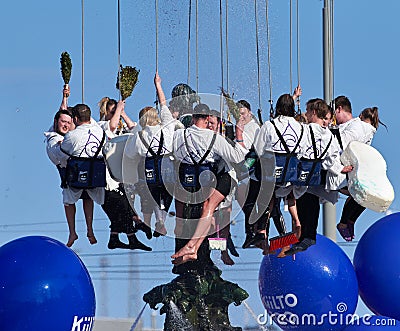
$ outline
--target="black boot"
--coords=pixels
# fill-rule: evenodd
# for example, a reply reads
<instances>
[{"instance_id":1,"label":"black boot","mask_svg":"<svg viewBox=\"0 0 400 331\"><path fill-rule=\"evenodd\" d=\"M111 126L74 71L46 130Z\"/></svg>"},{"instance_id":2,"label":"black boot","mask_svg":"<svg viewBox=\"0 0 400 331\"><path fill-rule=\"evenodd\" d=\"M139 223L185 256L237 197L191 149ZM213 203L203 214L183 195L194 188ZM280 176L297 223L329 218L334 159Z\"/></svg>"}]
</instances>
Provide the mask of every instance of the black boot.
<instances>
[{"instance_id":1,"label":"black boot","mask_svg":"<svg viewBox=\"0 0 400 331\"><path fill-rule=\"evenodd\" d=\"M128 249L130 248L129 245L124 243L120 241L119 236L118 234L110 234L110 236L108 244L108 249L114 249L119 248L124 249Z\"/></svg>"},{"instance_id":2,"label":"black boot","mask_svg":"<svg viewBox=\"0 0 400 331\"><path fill-rule=\"evenodd\" d=\"M232 240L231 234L230 233L227 239L227 247L229 251L233 256L238 257L239 257L239 254L236 249Z\"/></svg>"},{"instance_id":3,"label":"black boot","mask_svg":"<svg viewBox=\"0 0 400 331\"><path fill-rule=\"evenodd\" d=\"M254 233L249 232L249 233L246 234L245 240L242 246L243 249L249 248L250 247L254 237Z\"/></svg>"},{"instance_id":4,"label":"black boot","mask_svg":"<svg viewBox=\"0 0 400 331\"><path fill-rule=\"evenodd\" d=\"M135 223L135 229L144 232L148 240L149 238L149 241L152 237L152 232L151 228L144 223L145 222Z\"/></svg>"},{"instance_id":5,"label":"black boot","mask_svg":"<svg viewBox=\"0 0 400 331\"><path fill-rule=\"evenodd\" d=\"M140 249L146 251L152 251L152 248L147 246L138 240L135 234L130 234L126 236L128 236L129 244L129 249L133 250L136 249Z\"/></svg>"}]
</instances>

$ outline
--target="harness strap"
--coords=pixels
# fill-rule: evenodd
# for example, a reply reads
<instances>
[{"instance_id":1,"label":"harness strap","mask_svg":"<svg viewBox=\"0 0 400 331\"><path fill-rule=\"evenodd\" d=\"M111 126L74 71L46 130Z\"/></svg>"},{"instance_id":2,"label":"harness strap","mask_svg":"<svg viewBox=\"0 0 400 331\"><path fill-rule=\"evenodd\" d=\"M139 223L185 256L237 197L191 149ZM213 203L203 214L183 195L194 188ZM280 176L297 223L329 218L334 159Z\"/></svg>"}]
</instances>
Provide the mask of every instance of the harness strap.
<instances>
[{"instance_id":1,"label":"harness strap","mask_svg":"<svg viewBox=\"0 0 400 331\"><path fill-rule=\"evenodd\" d=\"M84 159L96 159L99 154L104 143L106 135L104 130L103 131L102 141L101 139L100 144L95 154L91 157L82 157L74 156L69 153L66 151L60 146L60 150L71 158L71 157L79 159L79 158Z\"/></svg>"},{"instance_id":2,"label":"harness strap","mask_svg":"<svg viewBox=\"0 0 400 331\"><path fill-rule=\"evenodd\" d=\"M291 157L295 155L294 151L298 148L299 145L303 135L304 128L305 127L301 126L301 131L299 139L298 139L296 144L292 151L290 151L281 133L278 129L273 119L270 120L274 127L280 141L284 147L287 154L286 156L285 165L282 174L282 176L283 180L286 176L287 170L289 163Z\"/></svg>"},{"instance_id":3,"label":"harness strap","mask_svg":"<svg viewBox=\"0 0 400 331\"><path fill-rule=\"evenodd\" d=\"M343 145L339 129L337 128L332 128L330 129L332 133L336 138L338 141L340 147L343 151Z\"/></svg>"},{"instance_id":4,"label":"harness strap","mask_svg":"<svg viewBox=\"0 0 400 331\"><path fill-rule=\"evenodd\" d=\"M320 161L327 152L329 148L332 141L332 135L325 149L318 158L317 154L317 150L316 146L315 137L311 125L310 127L310 133L313 147L314 153L314 161L311 168L309 173L305 182L305 186L307 186L309 183L317 165L317 162Z\"/></svg>"},{"instance_id":5,"label":"harness strap","mask_svg":"<svg viewBox=\"0 0 400 331\"><path fill-rule=\"evenodd\" d=\"M186 133L186 128L184 131L184 139L186 148L188 152L188 154L194 165L197 166L203 163L211 151L216 139L216 133L213 134L213 137L211 142L202 158L197 163L196 161L191 154L190 150L189 149Z\"/></svg>"},{"instance_id":6,"label":"harness strap","mask_svg":"<svg viewBox=\"0 0 400 331\"><path fill-rule=\"evenodd\" d=\"M145 140L143 136L143 131L139 131L139 137L143 144L147 149L148 151L152 156L157 158L157 157L161 156L162 149L164 144L164 137L162 129L161 131L160 140L158 149L156 154L154 151L150 146Z\"/></svg>"},{"instance_id":7,"label":"harness strap","mask_svg":"<svg viewBox=\"0 0 400 331\"><path fill-rule=\"evenodd\" d=\"M186 128L183 133L184 137L185 145L188 152L188 154L190 158L193 163L195 170L195 174L196 182L198 182L198 179L200 175L199 171L199 167L205 160L211 151L216 139L216 134L214 131L213 136L211 142L202 158L197 162L192 155L189 149L189 147L186 134ZM199 189L199 183L197 183L196 188Z\"/></svg>"},{"instance_id":8,"label":"harness strap","mask_svg":"<svg viewBox=\"0 0 400 331\"><path fill-rule=\"evenodd\" d=\"M61 151L69 156L69 159L86 160L90 162L89 166L90 166L89 170L92 175L93 173L94 163L98 156L100 152L105 141L106 135L105 131L103 129L103 135L98 148L95 154L91 157L80 157L74 156L65 151L60 145L60 149ZM90 186L92 186L93 178L93 176L90 176L88 184ZM67 174L66 176L66 180L65 181L67 185ZM68 163L67 165L67 170L68 168ZM68 174L68 169L67 172Z\"/></svg>"},{"instance_id":9,"label":"harness strap","mask_svg":"<svg viewBox=\"0 0 400 331\"><path fill-rule=\"evenodd\" d=\"M291 154L295 152L295 151L298 147L301 141L303 134L304 128L305 127L301 126L301 131L299 139L298 139L296 144L292 151L290 151L281 133L278 129L273 119L271 120L270 120L274 127L279 139L284 147L287 154Z\"/></svg>"},{"instance_id":10,"label":"harness strap","mask_svg":"<svg viewBox=\"0 0 400 331\"><path fill-rule=\"evenodd\" d=\"M154 159L154 171L156 179L156 183L160 183L161 182L159 165L158 164L159 159L163 158L162 151L164 143L164 135L162 129L161 132L160 139L158 149L156 154L153 149L150 146L145 140L143 136L143 130L139 132L139 137L144 145L147 149Z\"/></svg>"}]
</instances>

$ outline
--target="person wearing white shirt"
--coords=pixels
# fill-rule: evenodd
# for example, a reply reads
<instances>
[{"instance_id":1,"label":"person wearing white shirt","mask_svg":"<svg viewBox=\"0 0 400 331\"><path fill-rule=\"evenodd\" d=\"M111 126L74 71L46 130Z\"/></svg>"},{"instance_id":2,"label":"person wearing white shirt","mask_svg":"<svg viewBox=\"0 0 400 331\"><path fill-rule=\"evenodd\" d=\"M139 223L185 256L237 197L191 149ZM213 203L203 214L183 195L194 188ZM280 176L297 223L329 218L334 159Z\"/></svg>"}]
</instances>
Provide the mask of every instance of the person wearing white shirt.
<instances>
[{"instance_id":1,"label":"person wearing white shirt","mask_svg":"<svg viewBox=\"0 0 400 331\"><path fill-rule=\"evenodd\" d=\"M159 102L161 107L160 116L158 114L156 109L152 107L146 107L141 110L139 114L139 123L143 130L137 132L127 143L124 153L131 163L136 162L139 170L138 177L139 182L135 184L136 191L139 193L144 222L150 230L151 224L151 218L154 211L156 218L156 222L153 236L157 237L166 235L167 231L165 226L165 222L169 208L172 202L171 190L167 189L163 182L151 184L149 180L148 174L146 175L145 162L146 158L150 158L159 151L161 159L161 169L154 169L150 171L152 178L161 177L164 169L169 169L173 172L173 164L169 155L172 153L173 136L176 123L169 109L166 104L166 99L161 84L161 79L157 72L154 78L154 82L157 92ZM156 174L156 170L162 172ZM167 177L162 179L166 181ZM152 237L148 236L149 240Z\"/></svg>"},{"instance_id":2,"label":"person wearing white shirt","mask_svg":"<svg viewBox=\"0 0 400 331\"><path fill-rule=\"evenodd\" d=\"M65 155L60 149L60 145L64 138L64 135L70 130L72 123L72 115L70 111L66 109L60 109L55 115L54 119L54 123L52 127L47 131L44 134L46 138L46 151L49 158L53 164L59 168L61 166L65 168L66 164L64 160Z\"/></svg>"},{"instance_id":3,"label":"person wearing white shirt","mask_svg":"<svg viewBox=\"0 0 400 331\"><path fill-rule=\"evenodd\" d=\"M78 104L73 109L73 119L76 126L75 130L69 132L65 135L60 147L65 154L63 158L62 162L66 162L70 156L75 156L87 158L93 157L98 151L102 147L101 142L104 136L104 131L95 123L91 123L91 112L89 106L82 104ZM69 238L66 246L70 247L78 237L75 228L75 215L76 211L75 204L82 196L83 199L87 230L87 234L90 244L98 243L93 231L93 201L101 205L104 203L104 187L97 187L86 190L69 187L63 188L63 201L65 208L67 217L67 221L69 229Z\"/></svg>"},{"instance_id":4,"label":"person wearing white shirt","mask_svg":"<svg viewBox=\"0 0 400 331\"><path fill-rule=\"evenodd\" d=\"M353 118L351 104L349 99L344 96L340 96L335 99L335 104L336 110L335 114L338 128L335 133L342 151L344 150L351 141L358 141L370 145L379 123L378 109L374 106L374 110L369 113L365 112L363 116ZM348 196L343 208L340 221L336 226L341 236L347 241L352 241L354 238L354 224L365 208L360 205L350 196L347 190L347 180L344 174L336 177L332 176L328 176L327 183L327 188L340 190L340 192Z\"/></svg>"},{"instance_id":5,"label":"person wearing white shirt","mask_svg":"<svg viewBox=\"0 0 400 331\"><path fill-rule=\"evenodd\" d=\"M274 118L264 123L259 132L254 143L255 152L259 155L262 172L267 172L269 177L262 175L260 182L261 188L257 198L258 212L253 212L249 220L250 224L254 224L255 236L251 238L250 243L255 245L263 250L265 255L268 251L268 236L269 212L272 208L275 200L274 195L274 191L276 187L290 185L282 178L282 183L275 185L274 181L275 175L270 173L272 169L275 169L275 158L270 155L286 155L287 151L287 147L292 154L297 154L300 150L300 143L304 135L304 128L294 117L296 113L294 100L300 88L297 88L294 95L286 94L281 95L277 100ZM288 201L290 211L295 211L293 200L289 196ZM290 213L296 222L295 227L301 226L294 214ZM282 169L282 176L283 177L286 171ZM281 133L281 137L277 134Z\"/></svg>"},{"instance_id":6,"label":"person wearing white shirt","mask_svg":"<svg viewBox=\"0 0 400 331\"><path fill-rule=\"evenodd\" d=\"M234 185L231 185L231 189L229 193L225 198L219 205L216 210L214 214L215 226L219 228L220 232L215 233L222 238L226 238L226 243L227 249L221 251L221 259L225 265L234 265L234 262L230 256L228 250L234 257L239 257L239 254L236 249L234 245L230 231L230 220L232 209L232 204L233 200L237 187L237 183L236 174L233 168L229 167L225 162L220 162L219 168L225 167L224 171L229 173L232 178L234 182ZM220 113L215 110L211 110L211 114L208 121L208 128L216 133L220 132L221 119L220 118Z\"/></svg>"},{"instance_id":7,"label":"person wearing white shirt","mask_svg":"<svg viewBox=\"0 0 400 331\"><path fill-rule=\"evenodd\" d=\"M317 158L321 158L321 168L336 175L351 171L353 167L349 166L344 167L340 162L340 148L328 127L332 117L331 111L324 100L318 98L307 101L305 116L308 124L304 126L305 128L305 136L301 143L299 157L302 160L314 160ZM276 194L285 194L284 189L291 189L295 199L296 214L301 224L301 234L299 237L299 242L295 244L289 249L288 247L284 248L281 257L291 255L305 250L316 243L316 238L320 207L319 197L326 199L335 203L337 200L337 192L333 191L325 192L324 186L292 186L286 188L278 189ZM325 172L321 172L321 177L325 175ZM320 182L324 183L323 178Z\"/></svg>"},{"instance_id":8,"label":"person wearing white shirt","mask_svg":"<svg viewBox=\"0 0 400 331\"><path fill-rule=\"evenodd\" d=\"M75 125L73 121L72 107L68 107L68 99L70 95L70 91L69 87L64 86L63 91L63 96L60 109L55 115L53 124L48 131L44 133L46 138L46 151L48 156L51 161L58 169L61 179L61 187L65 186L65 172L67 161L65 153L61 151L60 147L66 133L75 129ZM90 211L92 207L92 202L85 196L83 196L83 207L85 215L90 215ZM71 218L71 214L75 211L75 205L64 205L64 209L67 220ZM77 238L75 231L70 231L69 239L66 245L70 247Z\"/></svg>"},{"instance_id":9,"label":"person wearing white shirt","mask_svg":"<svg viewBox=\"0 0 400 331\"><path fill-rule=\"evenodd\" d=\"M126 195L125 189L123 184L116 181L112 178L107 167L106 177L105 198L102 208L107 215L110 221L110 235L107 247L110 249L122 248L120 249L141 249L147 251L151 251L152 249L140 242L135 233L139 229L146 233L147 237L151 236L151 231L139 218L133 207L130 203ZM96 123L106 132L108 140L113 138L113 137L134 131L137 124L129 118L125 111L125 100L117 101L104 96L98 104L100 108L100 121ZM119 240L119 233L125 233L128 239L129 245Z\"/></svg>"},{"instance_id":10,"label":"person wearing white shirt","mask_svg":"<svg viewBox=\"0 0 400 331\"><path fill-rule=\"evenodd\" d=\"M215 164L222 160L228 163L238 163L244 160L247 150L237 143L232 146L224 137L208 129L208 121L210 110L208 106L204 104L199 104L194 108L193 119L193 125L187 129L175 131L173 143L174 147L173 152L175 157L182 167L193 165L203 160L205 164ZM230 175L226 172L217 175L217 184L215 188L210 188L210 194L203 198L203 208L195 229L191 239L182 247L176 247L176 253L171 256L173 265L177 265L197 259L197 253L202 243L209 232L212 221L212 215L219 204L229 193L232 184ZM181 196L177 195L175 197L178 207L179 203L183 206L185 192ZM190 195L190 199L197 201L198 193L203 193L201 188ZM184 217L183 213L177 207L177 217ZM175 191L177 192L181 191L179 187ZM242 137L237 136L240 141ZM193 180L199 180L199 177ZM181 202L177 201L179 198Z\"/></svg>"}]
</instances>

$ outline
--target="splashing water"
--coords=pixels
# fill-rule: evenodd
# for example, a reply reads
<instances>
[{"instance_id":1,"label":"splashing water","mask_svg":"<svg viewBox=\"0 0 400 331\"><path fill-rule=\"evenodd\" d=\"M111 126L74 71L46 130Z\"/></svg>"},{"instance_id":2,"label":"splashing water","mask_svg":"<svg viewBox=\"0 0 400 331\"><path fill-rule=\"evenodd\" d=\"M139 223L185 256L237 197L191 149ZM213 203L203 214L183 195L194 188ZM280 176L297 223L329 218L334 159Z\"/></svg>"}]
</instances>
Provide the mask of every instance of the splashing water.
<instances>
[{"instance_id":1,"label":"splashing water","mask_svg":"<svg viewBox=\"0 0 400 331\"><path fill-rule=\"evenodd\" d=\"M175 326L179 326L179 329L183 331L190 331L194 330L193 327L189 321L188 321L180 310L173 301L170 301L169 307L170 309L170 323L174 325Z\"/></svg>"}]
</instances>

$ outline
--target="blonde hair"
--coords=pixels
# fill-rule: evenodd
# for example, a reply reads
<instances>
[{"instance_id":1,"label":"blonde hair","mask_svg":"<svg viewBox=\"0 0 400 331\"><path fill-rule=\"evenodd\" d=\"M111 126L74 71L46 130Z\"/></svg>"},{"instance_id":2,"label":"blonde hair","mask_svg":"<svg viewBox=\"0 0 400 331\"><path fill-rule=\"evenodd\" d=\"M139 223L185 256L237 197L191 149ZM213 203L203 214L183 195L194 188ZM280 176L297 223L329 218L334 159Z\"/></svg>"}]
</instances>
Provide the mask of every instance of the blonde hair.
<instances>
[{"instance_id":1,"label":"blonde hair","mask_svg":"<svg viewBox=\"0 0 400 331\"><path fill-rule=\"evenodd\" d=\"M110 108L117 105L117 101L115 99L111 99L108 97L103 97L98 103L100 115L100 120L105 120L105 119L109 112L109 108ZM119 130L123 128L123 123L121 118L119 121L118 128Z\"/></svg>"},{"instance_id":2,"label":"blonde hair","mask_svg":"<svg viewBox=\"0 0 400 331\"><path fill-rule=\"evenodd\" d=\"M147 126L154 126L162 123L159 117L156 109L152 107L144 107L139 113L139 123L143 129Z\"/></svg>"},{"instance_id":3,"label":"blonde hair","mask_svg":"<svg viewBox=\"0 0 400 331\"><path fill-rule=\"evenodd\" d=\"M364 120L368 119L373 127L377 129L379 125L380 124L381 124L387 129L386 125L380 121L378 111L378 107L369 107L371 108L366 108L361 112L359 116L361 120L366 121Z\"/></svg>"},{"instance_id":4,"label":"blonde hair","mask_svg":"<svg viewBox=\"0 0 400 331\"><path fill-rule=\"evenodd\" d=\"M110 99L109 97L103 97L98 103L100 115L100 120L104 119L106 116L108 112L107 109L107 104Z\"/></svg>"}]
</instances>

